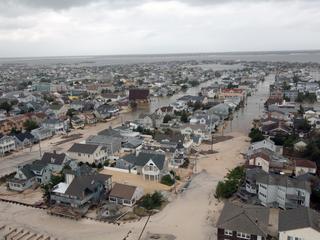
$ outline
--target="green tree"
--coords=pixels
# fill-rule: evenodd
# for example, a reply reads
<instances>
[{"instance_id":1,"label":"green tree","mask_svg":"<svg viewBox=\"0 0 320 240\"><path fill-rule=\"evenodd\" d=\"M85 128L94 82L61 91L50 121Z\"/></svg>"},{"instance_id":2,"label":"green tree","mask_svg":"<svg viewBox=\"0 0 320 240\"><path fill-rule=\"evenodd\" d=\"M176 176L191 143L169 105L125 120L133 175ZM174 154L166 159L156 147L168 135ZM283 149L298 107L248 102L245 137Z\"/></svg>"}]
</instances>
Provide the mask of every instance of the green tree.
<instances>
[{"instance_id":1,"label":"green tree","mask_svg":"<svg viewBox=\"0 0 320 240\"><path fill-rule=\"evenodd\" d=\"M8 115L9 113L13 108L12 109L12 104L7 101L3 102L0 104L0 109L1 109L5 110Z\"/></svg>"},{"instance_id":2,"label":"green tree","mask_svg":"<svg viewBox=\"0 0 320 240\"><path fill-rule=\"evenodd\" d=\"M239 166L229 171L226 176L226 180L224 181L219 181L216 190L215 196L218 198L229 198L236 192L243 182L245 177L245 170L243 166Z\"/></svg>"},{"instance_id":3,"label":"green tree","mask_svg":"<svg viewBox=\"0 0 320 240\"><path fill-rule=\"evenodd\" d=\"M25 130L30 132L31 131L34 129L38 128L38 124L34 121L30 119L29 119L25 121L23 125L25 129Z\"/></svg>"},{"instance_id":4,"label":"green tree","mask_svg":"<svg viewBox=\"0 0 320 240\"><path fill-rule=\"evenodd\" d=\"M252 128L249 134L249 136L251 139L252 144L254 142L256 142L261 141L265 139L265 137L264 137L262 132L258 129L256 128Z\"/></svg>"},{"instance_id":5,"label":"green tree","mask_svg":"<svg viewBox=\"0 0 320 240\"><path fill-rule=\"evenodd\" d=\"M167 123L172 120L172 117L171 116L167 114L167 115L164 116L163 123Z\"/></svg>"},{"instance_id":6,"label":"green tree","mask_svg":"<svg viewBox=\"0 0 320 240\"><path fill-rule=\"evenodd\" d=\"M182 111L180 121L184 123L187 123L188 121L188 113L186 111Z\"/></svg>"},{"instance_id":7,"label":"green tree","mask_svg":"<svg viewBox=\"0 0 320 240\"><path fill-rule=\"evenodd\" d=\"M68 110L66 114L70 119L75 115L76 111L75 109L71 108L69 109Z\"/></svg>"}]
</instances>

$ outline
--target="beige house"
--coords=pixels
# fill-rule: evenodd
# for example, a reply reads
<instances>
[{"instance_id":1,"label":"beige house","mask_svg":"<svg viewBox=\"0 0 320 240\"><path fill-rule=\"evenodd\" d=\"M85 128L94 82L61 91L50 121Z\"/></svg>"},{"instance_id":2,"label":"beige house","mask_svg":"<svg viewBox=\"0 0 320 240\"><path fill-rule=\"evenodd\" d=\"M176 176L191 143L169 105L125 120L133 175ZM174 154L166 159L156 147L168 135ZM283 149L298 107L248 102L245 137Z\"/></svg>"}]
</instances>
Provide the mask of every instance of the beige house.
<instances>
[{"instance_id":1,"label":"beige house","mask_svg":"<svg viewBox=\"0 0 320 240\"><path fill-rule=\"evenodd\" d=\"M83 144L75 143L67 152L67 154L70 158L79 162L96 163L96 164L103 163L107 158L108 154L106 149L104 146L93 144Z\"/></svg>"},{"instance_id":2,"label":"beige house","mask_svg":"<svg viewBox=\"0 0 320 240\"><path fill-rule=\"evenodd\" d=\"M313 240L320 239L320 226L319 222L320 218L320 214L314 210L309 208L296 208L298 209L289 210L280 212L279 219L279 240Z\"/></svg>"},{"instance_id":3,"label":"beige house","mask_svg":"<svg viewBox=\"0 0 320 240\"><path fill-rule=\"evenodd\" d=\"M317 167L316 163L310 160L306 160L302 159L300 160L296 160L294 161L295 167L295 172L296 176L302 175L308 173L315 174L317 171Z\"/></svg>"}]
</instances>

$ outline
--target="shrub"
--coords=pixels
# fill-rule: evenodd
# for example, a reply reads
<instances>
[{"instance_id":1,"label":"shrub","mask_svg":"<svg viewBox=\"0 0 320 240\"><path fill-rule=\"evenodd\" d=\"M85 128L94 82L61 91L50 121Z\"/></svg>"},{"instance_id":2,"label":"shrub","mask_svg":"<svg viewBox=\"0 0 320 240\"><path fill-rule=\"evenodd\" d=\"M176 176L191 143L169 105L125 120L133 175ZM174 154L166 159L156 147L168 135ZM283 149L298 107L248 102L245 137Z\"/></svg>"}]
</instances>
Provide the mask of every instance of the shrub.
<instances>
[{"instance_id":1,"label":"shrub","mask_svg":"<svg viewBox=\"0 0 320 240\"><path fill-rule=\"evenodd\" d=\"M226 180L224 181L219 181L216 190L215 197L218 198L229 198L236 192L238 188L242 183L244 179L245 175L244 167L237 167L230 171L229 171L227 175L226 176Z\"/></svg>"},{"instance_id":2,"label":"shrub","mask_svg":"<svg viewBox=\"0 0 320 240\"><path fill-rule=\"evenodd\" d=\"M147 194L142 198L140 202L140 206L148 210L150 210L160 208L161 205L164 201L162 194L159 192L157 191L152 194Z\"/></svg>"},{"instance_id":3,"label":"shrub","mask_svg":"<svg viewBox=\"0 0 320 240\"><path fill-rule=\"evenodd\" d=\"M171 176L170 174L163 176L161 180L161 183L166 185L171 186L175 183L175 181Z\"/></svg>"},{"instance_id":4,"label":"shrub","mask_svg":"<svg viewBox=\"0 0 320 240\"><path fill-rule=\"evenodd\" d=\"M108 167L110 163L110 161L109 160L105 160L104 162L104 166Z\"/></svg>"},{"instance_id":5,"label":"shrub","mask_svg":"<svg viewBox=\"0 0 320 240\"><path fill-rule=\"evenodd\" d=\"M172 117L169 115L165 115L163 121L163 123L167 123L172 120Z\"/></svg>"}]
</instances>

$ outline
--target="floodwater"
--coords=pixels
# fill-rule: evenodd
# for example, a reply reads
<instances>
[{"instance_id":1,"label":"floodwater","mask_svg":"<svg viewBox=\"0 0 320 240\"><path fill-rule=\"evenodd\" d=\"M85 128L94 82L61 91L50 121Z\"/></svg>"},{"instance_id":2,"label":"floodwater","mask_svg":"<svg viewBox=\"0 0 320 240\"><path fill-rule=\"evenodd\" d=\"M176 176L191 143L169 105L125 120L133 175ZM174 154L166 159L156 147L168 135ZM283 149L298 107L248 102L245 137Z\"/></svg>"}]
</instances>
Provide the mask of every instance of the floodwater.
<instances>
[{"instance_id":1,"label":"floodwater","mask_svg":"<svg viewBox=\"0 0 320 240\"><path fill-rule=\"evenodd\" d=\"M264 82L261 82L257 85L257 89L252 96L248 97L245 107L241 109L233 114L233 119L227 122L227 125L223 133L234 132L240 132L244 134L248 134L248 133L252 127L252 121L263 116L264 110L264 102L268 99L269 93L269 87L274 81L275 77L273 74L268 76Z\"/></svg>"},{"instance_id":2,"label":"floodwater","mask_svg":"<svg viewBox=\"0 0 320 240\"><path fill-rule=\"evenodd\" d=\"M160 54L138 55L111 55L89 56L77 56L41 57L19 58L0 58L0 64L14 64L43 65L66 64L78 64L86 66L98 66L120 64L127 64L148 63L159 62L182 61L196 60L197 61L210 60L215 61L220 60L231 61L256 61L279 62L313 62L320 63L320 51L275 51L271 52L246 52L212 53L202 53L170 54Z\"/></svg>"},{"instance_id":3,"label":"floodwater","mask_svg":"<svg viewBox=\"0 0 320 240\"><path fill-rule=\"evenodd\" d=\"M265 81L258 84L255 91L252 96L248 97L245 107L241 109L234 113L232 120L227 122L223 133L238 132L245 134L247 134L251 128L253 119L258 118L263 115L264 109L264 104L267 99L269 95L269 87L274 81L275 76L272 74L267 76ZM158 108L163 106L167 106L175 101L179 98L185 95L198 95L198 94L202 87L208 86L219 80L215 79L210 81L203 83L198 86L190 88L185 92L180 92L170 97L156 97L151 99L151 103L145 106L139 108L132 112L123 115L123 121L137 119L141 113L152 113Z\"/></svg>"}]
</instances>

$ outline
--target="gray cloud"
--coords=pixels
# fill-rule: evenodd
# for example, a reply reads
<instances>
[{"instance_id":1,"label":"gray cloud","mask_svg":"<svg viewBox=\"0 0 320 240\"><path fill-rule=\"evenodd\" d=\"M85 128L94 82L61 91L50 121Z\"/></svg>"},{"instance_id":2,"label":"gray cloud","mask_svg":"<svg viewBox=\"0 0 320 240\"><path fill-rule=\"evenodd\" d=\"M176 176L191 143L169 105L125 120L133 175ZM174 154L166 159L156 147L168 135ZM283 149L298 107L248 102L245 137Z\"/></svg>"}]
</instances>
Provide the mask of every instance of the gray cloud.
<instances>
[{"instance_id":1,"label":"gray cloud","mask_svg":"<svg viewBox=\"0 0 320 240\"><path fill-rule=\"evenodd\" d=\"M0 56L61 55L112 54L147 53L223 51L276 50L297 49L320 49L320 0L315 0L0 0Z\"/></svg>"},{"instance_id":2,"label":"gray cloud","mask_svg":"<svg viewBox=\"0 0 320 240\"><path fill-rule=\"evenodd\" d=\"M1 0L0 6L19 6L31 8L43 8L55 10L59 10L68 9L74 7L79 7L94 3L103 3L107 4L111 8L123 8L135 6L140 5L147 2L151 2L152 0L5 0ZM175 1L187 4L196 5L200 6L203 5L210 5L227 3L233 2L237 3L254 2L279 2L284 1L291 2L294 0L153 0L153 3L157 1L160 2L171 1ZM319 0L296 0L303 2L316 2Z\"/></svg>"}]
</instances>

